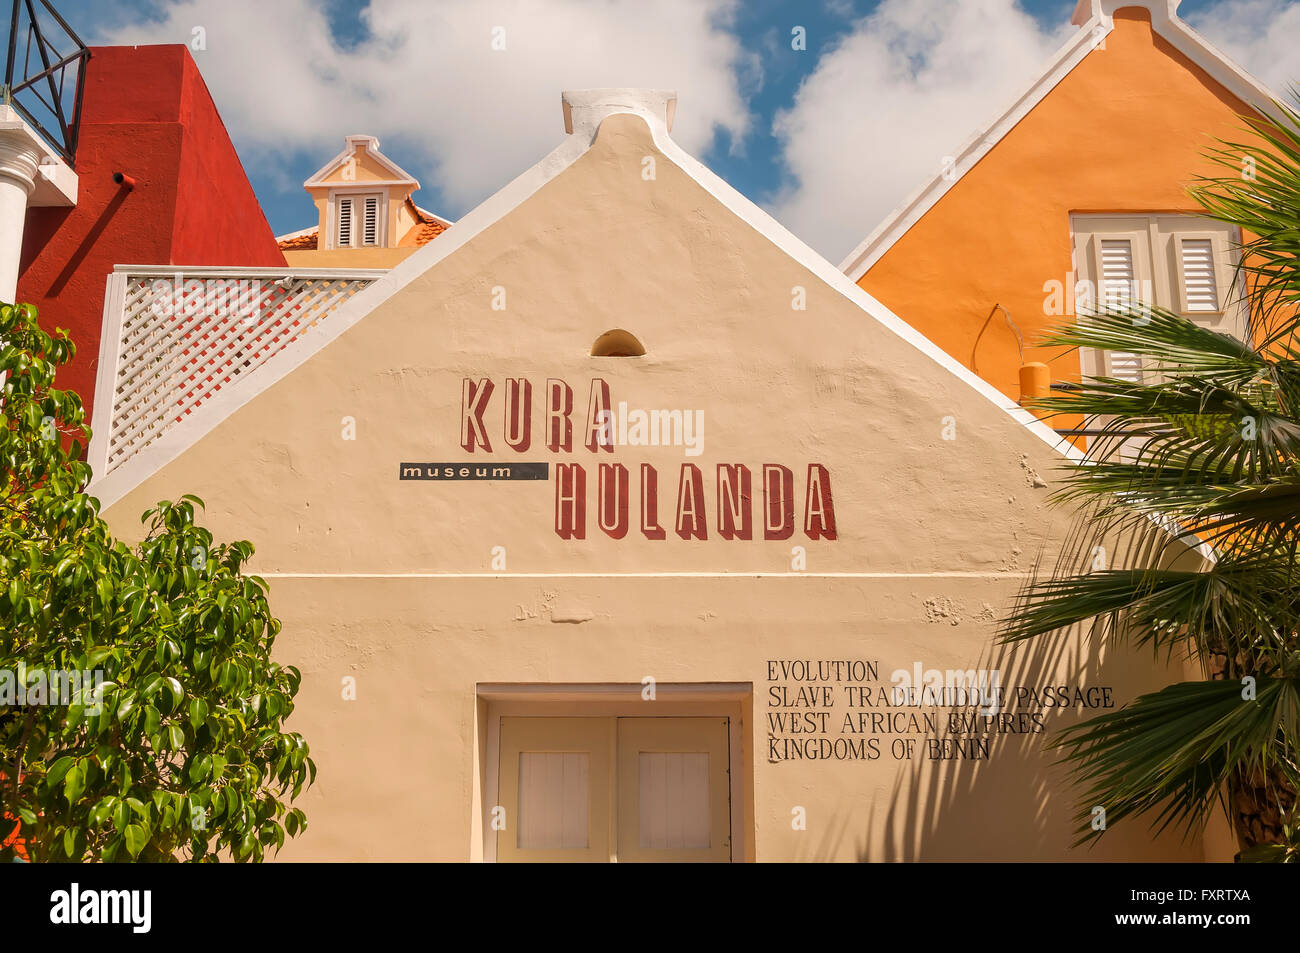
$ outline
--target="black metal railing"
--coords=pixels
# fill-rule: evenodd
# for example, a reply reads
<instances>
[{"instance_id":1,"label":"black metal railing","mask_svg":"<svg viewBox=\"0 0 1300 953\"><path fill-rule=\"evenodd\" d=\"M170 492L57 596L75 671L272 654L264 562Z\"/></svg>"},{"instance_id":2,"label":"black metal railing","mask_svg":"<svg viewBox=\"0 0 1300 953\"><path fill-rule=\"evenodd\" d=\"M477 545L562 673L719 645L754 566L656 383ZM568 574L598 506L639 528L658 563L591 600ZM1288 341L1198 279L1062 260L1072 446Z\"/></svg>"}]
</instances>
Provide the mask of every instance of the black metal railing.
<instances>
[{"instance_id":1,"label":"black metal railing","mask_svg":"<svg viewBox=\"0 0 1300 953\"><path fill-rule=\"evenodd\" d=\"M12 106L49 144L70 165L75 164L85 70L90 51L48 0L14 0L10 20L3 80L0 84L0 103Z\"/></svg>"}]
</instances>

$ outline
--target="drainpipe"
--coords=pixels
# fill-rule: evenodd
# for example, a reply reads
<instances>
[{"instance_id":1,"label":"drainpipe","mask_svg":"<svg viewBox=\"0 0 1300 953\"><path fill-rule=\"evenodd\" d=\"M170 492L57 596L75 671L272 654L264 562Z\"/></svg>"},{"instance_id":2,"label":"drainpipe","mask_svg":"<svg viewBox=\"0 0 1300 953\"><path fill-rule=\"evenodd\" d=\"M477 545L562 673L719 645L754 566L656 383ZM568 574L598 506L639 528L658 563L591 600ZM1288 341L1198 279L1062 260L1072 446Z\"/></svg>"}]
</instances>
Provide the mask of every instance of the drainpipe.
<instances>
[{"instance_id":1,"label":"drainpipe","mask_svg":"<svg viewBox=\"0 0 1300 953\"><path fill-rule=\"evenodd\" d=\"M1037 362L1028 362L1021 365L1019 372L1020 388L1020 404L1024 405L1034 400L1048 397L1051 392L1051 384L1050 369L1045 363Z\"/></svg>"}]
</instances>

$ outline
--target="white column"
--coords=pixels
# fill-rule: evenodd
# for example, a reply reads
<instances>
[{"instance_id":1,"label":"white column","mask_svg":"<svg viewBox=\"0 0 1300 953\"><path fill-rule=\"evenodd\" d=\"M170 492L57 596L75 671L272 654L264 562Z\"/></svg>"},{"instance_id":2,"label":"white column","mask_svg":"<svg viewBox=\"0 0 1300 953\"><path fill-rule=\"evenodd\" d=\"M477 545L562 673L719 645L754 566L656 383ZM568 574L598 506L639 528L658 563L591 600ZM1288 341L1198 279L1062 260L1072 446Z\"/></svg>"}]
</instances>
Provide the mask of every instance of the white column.
<instances>
[{"instance_id":1,"label":"white column","mask_svg":"<svg viewBox=\"0 0 1300 953\"><path fill-rule=\"evenodd\" d=\"M34 192L42 153L29 136L13 130L0 130L0 303L15 303L16 289L19 271L26 212L29 198Z\"/></svg>"}]
</instances>

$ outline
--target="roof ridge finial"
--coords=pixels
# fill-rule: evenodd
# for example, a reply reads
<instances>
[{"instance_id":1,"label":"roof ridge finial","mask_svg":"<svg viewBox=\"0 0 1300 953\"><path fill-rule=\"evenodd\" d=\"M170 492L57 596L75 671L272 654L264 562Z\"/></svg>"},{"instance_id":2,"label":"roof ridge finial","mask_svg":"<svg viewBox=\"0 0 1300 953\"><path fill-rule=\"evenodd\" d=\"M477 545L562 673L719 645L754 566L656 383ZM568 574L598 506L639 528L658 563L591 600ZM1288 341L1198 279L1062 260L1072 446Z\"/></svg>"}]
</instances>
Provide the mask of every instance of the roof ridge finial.
<instances>
[{"instance_id":1,"label":"roof ridge finial","mask_svg":"<svg viewBox=\"0 0 1300 953\"><path fill-rule=\"evenodd\" d=\"M1151 12L1153 20L1168 20L1177 18L1177 8L1182 0L1078 0L1070 22L1077 26L1083 26L1098 18L1110 18L1117 10L1129 7L1144 8Z\"/></svg>"},{"instance_id":2,"label":"roof ridge finial","mask_svg":"<svg viewBox=\"0 0 1300 953\"><path fill-rule=\"evenodd\" d=\"M662 123L667 131L671 133L677 102L676 91L644 88L596 88L598 89L568 90L562 92L565 132L571 134L582 132L593 137L601 122L611 114L628 113L652 118Z\"/></svg>"}]
</instances>

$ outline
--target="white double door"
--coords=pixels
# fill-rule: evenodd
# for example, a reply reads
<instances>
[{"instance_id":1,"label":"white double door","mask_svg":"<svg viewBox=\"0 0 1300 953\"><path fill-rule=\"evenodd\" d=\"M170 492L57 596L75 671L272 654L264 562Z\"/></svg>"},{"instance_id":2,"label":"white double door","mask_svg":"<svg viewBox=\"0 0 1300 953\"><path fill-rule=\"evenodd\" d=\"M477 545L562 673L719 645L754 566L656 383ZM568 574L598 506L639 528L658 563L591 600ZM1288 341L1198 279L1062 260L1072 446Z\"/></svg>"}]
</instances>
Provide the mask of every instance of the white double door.
<instances>
[{"instance_id":1,"label":"white double door","mask_svg":"<svg viewBox=\"0 0 1300 953\"><path fill-rule=\"evenodd\" d=\"M723 862L731 860L729 737L728 717L502 717L500 732L499 798L503 814L497 842L497 861L630 861Z\"/></svg>"}]
</instances>

